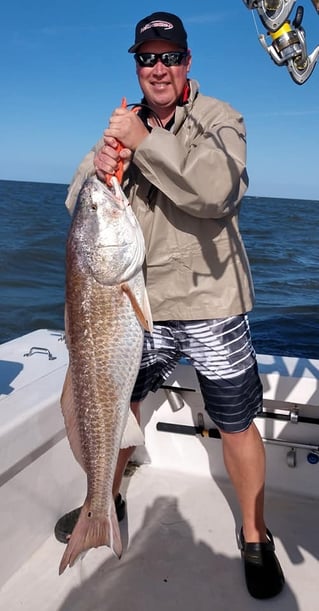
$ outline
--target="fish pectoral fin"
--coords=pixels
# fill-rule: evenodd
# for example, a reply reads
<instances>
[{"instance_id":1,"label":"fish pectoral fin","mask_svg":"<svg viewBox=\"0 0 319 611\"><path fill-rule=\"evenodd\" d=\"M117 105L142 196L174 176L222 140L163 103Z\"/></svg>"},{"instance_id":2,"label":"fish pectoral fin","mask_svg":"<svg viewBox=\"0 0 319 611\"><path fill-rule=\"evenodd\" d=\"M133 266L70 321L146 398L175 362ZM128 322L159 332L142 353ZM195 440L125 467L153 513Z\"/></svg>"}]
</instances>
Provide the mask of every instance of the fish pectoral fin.
<instances>
[{"instance_id":1,"label":"fish pectoral fin","mask_svg":"<svg viewBox=\"0 0 319 611\"><path fill-rule=\"evenodd\" d=\"M152 335L153 329L153 322L151 310L148 295L146 288L145 287L143 298L143 311L145 315L145 317L147 321L148 326L148 330Z\"/></svg>"},{"instance_id":2,"label":"fish pectoral fin","mask_svg":"<svg viewBox=\"0 0 319 611\"><path fill-rule=\"evenodd\" d=\"M128 414L126 426L123 433L121 441L121 446L120 444L121 449L129 447L134 447L140 445L144 445L145 441L143 433L134 414L130 408Z\"/></svg>"},{"instance_id":3,"label":"fish pectoral fin","mask_svg":"<svg viewBox=\"0 0 319 611\"><path fill-rule=\"evenodd\" d=\"M148 305L148 310L142 311L145 307L145 303L148 303L148 298L146 302L144 297L143 304L143 309L142 309L129 285L126 283L122 283L120 286L122 290L128 297L130 301L134 311L142 327L146 330L151 332L152 327L153 329L151 314L149 304Z\"/></svg>"}]
</instances>

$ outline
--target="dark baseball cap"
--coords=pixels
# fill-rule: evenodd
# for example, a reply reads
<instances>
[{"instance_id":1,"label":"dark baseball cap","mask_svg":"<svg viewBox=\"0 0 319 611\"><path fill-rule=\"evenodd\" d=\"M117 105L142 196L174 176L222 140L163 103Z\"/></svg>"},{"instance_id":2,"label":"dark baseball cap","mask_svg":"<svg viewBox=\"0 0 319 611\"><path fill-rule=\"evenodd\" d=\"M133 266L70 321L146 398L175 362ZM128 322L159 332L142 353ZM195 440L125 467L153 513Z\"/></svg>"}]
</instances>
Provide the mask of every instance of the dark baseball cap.
<instances>
[{"instance_id":1,"label":"dark baseball cap","mask_svg":"<svg viewBox=\"0 0 319 611\"><path fill-rule=\"evenodd\" d=\"M135 42L128 50L129 53L133 53L145 42L156 40L162 40L174 43L182 49L187 50L187 34L180 18L173 14L165 12L156 12L139 21L136 26L135 31Z\"/></svg>"}]
</instances>

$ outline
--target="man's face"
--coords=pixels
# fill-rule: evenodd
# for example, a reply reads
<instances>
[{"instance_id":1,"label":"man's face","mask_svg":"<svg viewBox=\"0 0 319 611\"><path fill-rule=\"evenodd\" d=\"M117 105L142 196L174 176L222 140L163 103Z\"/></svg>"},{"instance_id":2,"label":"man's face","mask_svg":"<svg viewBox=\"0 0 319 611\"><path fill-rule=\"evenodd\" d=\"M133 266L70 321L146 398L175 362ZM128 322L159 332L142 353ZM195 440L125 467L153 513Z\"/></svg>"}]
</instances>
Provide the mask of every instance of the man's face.
<instances>
[{"instance_id":1,"label":"man's face","mask_svg":"<svg viewBox=\"0 0 319 611\"><path fill-rule=\"evenodd\" d=\"M183 91L191 63L191 56L189 55L183 59L181 64L176 66L166 67L160 60L152 67L141 67L137 62L136 66L137 74L140 86L148 103L154 110L158 109L171 108L175 106ZM138 49L138 53L162 53L172 51L182 51L179 47L173 43L162 41L150 41L142 44Z\"/></svg>"}]
</instances>

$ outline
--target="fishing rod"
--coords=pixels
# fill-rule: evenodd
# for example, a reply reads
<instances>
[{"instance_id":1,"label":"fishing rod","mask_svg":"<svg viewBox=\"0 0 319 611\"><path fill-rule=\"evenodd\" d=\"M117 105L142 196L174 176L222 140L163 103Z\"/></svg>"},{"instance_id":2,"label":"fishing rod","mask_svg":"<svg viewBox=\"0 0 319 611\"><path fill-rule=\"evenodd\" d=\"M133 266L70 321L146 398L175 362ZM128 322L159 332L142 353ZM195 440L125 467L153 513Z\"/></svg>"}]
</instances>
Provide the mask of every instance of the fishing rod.
<instances>
[{"instance_id":1,"label":"fishing rod","mask_svg":"<svg viewBox=\"0 0 319 611\"><path fill-rule=\"evenodd\" d=\"M263 25L267 30L267 35L263 34L259 35L259 41L275 63L280 66L286 66L293 80L300 85L306 82L311 75L316 65L319 55L319 44L309 55L307 51L306 36L305 29L301 26L304 14L304 9L302 5L297 7L295 16L292 22L289 18L295 4L296 0L242 0L248 9L257 11L260 19ZM319 14L319 0L311 0L315 9Z\"/></svg>"}]
</instances>

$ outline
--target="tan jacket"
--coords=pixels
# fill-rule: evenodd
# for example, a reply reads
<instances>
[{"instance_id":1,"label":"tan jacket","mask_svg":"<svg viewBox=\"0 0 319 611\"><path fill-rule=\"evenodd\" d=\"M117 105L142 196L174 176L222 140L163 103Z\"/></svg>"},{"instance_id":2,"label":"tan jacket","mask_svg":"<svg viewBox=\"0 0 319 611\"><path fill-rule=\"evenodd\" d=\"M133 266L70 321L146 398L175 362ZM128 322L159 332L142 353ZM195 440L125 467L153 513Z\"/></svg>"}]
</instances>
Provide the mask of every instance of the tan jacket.
<instances>
[{"instance_id":1,"label":"tan jacket","mask_svg":"<svg viewBox=\"0 0 319 611\"><path fill-rule=\"evenodd\" d=\"M175 121L170 132L159 127L152 130L135 152L133 160L124 182L124 188L142 228L146 244L146 274L147 288L154 320L189 320L224 317L249 311L253 305L254 295L248 260L238 227L239 204L247 188L245 127L242 117L229 105L219 100L199 94L197 81L191 81L191 90L188 102L176 108ZM101 145L101 140L82 161L71 184L66 204L69 210L73 210L79 189L86 177L94 172L93 161L94 153Z\"/></svg>"}]
</instances>

